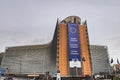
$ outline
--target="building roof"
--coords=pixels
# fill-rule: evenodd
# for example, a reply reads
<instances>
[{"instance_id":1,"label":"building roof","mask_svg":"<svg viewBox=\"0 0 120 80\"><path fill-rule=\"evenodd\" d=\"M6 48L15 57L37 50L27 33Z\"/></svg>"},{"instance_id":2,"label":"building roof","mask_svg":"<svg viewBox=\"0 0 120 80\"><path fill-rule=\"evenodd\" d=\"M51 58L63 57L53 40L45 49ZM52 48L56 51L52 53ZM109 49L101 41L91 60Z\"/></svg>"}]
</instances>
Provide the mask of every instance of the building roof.
<instances>
[{"instance_id":1,"label":"building roof","mask_svg":"<svg viewBox=\"0 0 120 80\"><path fill-rule=\"evenodd\" d=\"M76 16L68 16L68 17L61 21L61 23L65 23L68 22L66 23L70 22L74 23L72 22L76 21L74 22L80 24L81 22L81 21L80 17Z\"/></svg>"},{"instance_id":2,"label":"building roof","mask_svg":"<svg viewBox=\"0 0 120 80\"><path fill-rule=\"evenodd\" d=\"M35 45L31 45L19 46L7 47L7 50L11 49L9 50L13 50L16 49L14 50L21 49L29 49L42 48L47 48L51 47L52 43L46 43L48 44Z\"/></svg>"},{"instance_id":3,"label":"building roof","mask_svg":"<svg viewBox=\"0 0 120 80\"><path fill-rule=\"evenodd\" d=\"M117 67L115 68L120 68L120 64L114 64L113 66Z\"/></svg>"}]
</instances>

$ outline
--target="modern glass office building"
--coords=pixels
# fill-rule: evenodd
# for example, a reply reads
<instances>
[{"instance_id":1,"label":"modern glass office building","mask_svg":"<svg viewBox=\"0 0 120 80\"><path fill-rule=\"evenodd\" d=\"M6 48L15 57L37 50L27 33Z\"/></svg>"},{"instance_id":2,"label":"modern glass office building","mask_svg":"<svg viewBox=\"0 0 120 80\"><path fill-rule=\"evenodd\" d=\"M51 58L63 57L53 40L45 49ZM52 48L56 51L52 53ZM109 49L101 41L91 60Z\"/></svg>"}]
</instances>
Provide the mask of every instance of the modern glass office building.
<instances>
[{"instance_id":1,"label":"modern glass office building","mask_svg":"<svg viewBox=\"0 0 120 80\"><path fill-rule=\"evenodd\" d=\"M108 48L107 46L99 45L91 45L90 48L91 58L92 66L92 70L94 74L105 73L105 74L109 74L110 72L110 65L109 61Z\"/></svg>"},{"instance_id":2,"label":"modern glass office building","mask_svg":"<svg viewBox=\"0 0 120 80\"><path fill-rule=\"evenodd\" d=\"M101 72L105 72L109 73L109 59L107 49L107 47L105 46L89 45L89 40L87 27L87 23L85 20L82 25L81 23L81 19L77 16L70 16L59 22L57 21L55 30L54 34L53 39L50 43L42 45L32 45L24 46L8 47L3 55L2 63L1 64L1 68L3 68L5 74L25 74L23 75L34 74L44 75L47 73L45 72L50 72L51 75L53 75L59 70L62 77L70 77L74 76L75 77L79 77L87 75L91 76L93 74ZM100 62L101 66L97 66Z\"/></svg>"}]
</instances>

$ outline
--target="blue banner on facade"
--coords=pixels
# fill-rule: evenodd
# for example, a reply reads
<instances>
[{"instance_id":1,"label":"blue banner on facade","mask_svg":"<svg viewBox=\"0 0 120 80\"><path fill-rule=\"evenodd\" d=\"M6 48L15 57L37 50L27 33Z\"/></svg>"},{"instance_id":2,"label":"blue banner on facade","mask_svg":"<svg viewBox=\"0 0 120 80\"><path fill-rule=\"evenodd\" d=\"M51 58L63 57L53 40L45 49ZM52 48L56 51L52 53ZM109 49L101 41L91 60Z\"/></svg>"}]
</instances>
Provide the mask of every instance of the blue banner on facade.
<instances>
[{"instance_id":1,"label":"blue banner on facade","mask_svg":"<svg viewBox=\"0 0 120 80\"><path fill-rule=\"evenodd\" d=\"M69 61L76 62L80 61L79 62L82 60L80 58L80 53L79 40L78 26L78 24L74 23L68 23L68 47L69 51L68 49L69 55ZM80 64L81 63L79 63L79 64Z\"/></svg>"}]
</instances>

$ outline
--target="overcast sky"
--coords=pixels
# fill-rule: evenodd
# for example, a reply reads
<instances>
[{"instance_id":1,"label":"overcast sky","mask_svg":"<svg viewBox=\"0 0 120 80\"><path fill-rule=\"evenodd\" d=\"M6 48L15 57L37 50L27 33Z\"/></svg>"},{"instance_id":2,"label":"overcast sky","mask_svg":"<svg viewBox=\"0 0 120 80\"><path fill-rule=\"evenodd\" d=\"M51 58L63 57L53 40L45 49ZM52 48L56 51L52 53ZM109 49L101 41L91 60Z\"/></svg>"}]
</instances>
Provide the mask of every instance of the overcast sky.
<instances>
[{"instance_id":1,"label":"overcast sky","mask_svg":"<svg viewBox=\"0 0 120 80\"><path fill-rule=\"evenodd\" d=\"M97 45L104 45L108 46L108 51L110 55L110 58L113 57L115 61L117 57L120 61L120 0L0 0L0 52L1 52L5 51L6 47L16 46L27 45L32 45L49 43L52 40L55 27L57 18L61 20L69 16L74 15L81 17L82 21L87 20L88 24L88 28L90 41L90 44Z\"/></svg>"}]
</instances>

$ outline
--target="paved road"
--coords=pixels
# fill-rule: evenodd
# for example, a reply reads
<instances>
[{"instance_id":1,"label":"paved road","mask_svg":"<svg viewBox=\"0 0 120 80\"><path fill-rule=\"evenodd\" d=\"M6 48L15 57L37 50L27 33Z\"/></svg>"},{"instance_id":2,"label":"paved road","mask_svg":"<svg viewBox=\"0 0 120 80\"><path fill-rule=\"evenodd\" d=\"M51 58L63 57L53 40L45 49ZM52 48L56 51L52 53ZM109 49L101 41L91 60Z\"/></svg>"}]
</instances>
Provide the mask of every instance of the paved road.
<instances>
[{"instance_id":1,"label":"paved road","mask_svg":"<svg viewBox=\"0 0 120 80\"><path fill-rule=\"evenodd\" d=\"M13 80L32 80L34 79L23 78L13 77L12 76ZM3 80L7 77L2 76L1 76L0 80Z\"/></svg>"}]
</instances>

